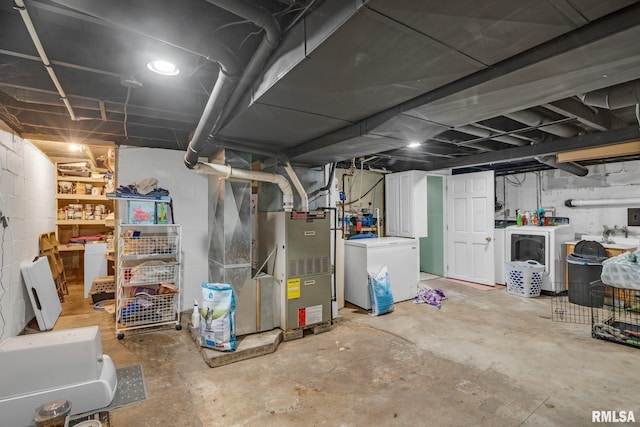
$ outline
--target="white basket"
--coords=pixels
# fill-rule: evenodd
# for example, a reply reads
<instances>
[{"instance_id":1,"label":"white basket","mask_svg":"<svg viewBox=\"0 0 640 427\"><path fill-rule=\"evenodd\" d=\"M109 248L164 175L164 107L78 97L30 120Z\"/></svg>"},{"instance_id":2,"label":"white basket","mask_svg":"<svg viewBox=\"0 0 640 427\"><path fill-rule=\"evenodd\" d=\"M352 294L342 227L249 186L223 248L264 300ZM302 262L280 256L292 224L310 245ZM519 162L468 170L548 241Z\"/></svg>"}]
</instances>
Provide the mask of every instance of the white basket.
<instances>
[{"instance_id":1,"label":"white basket","mask_svg":"<svg viewBox=\"0 0 640 427\"><path fill-rule=\"evenodd\" d=\"M175 320L177 315L175 294L170 294L152 295L143 293L139 293L130 298L122 297L119 303L122 307L120 311L120 324L127 327L132 326L136 326L171 321Z\"/></svg>"},{"instance_id":2,"label":"white basket","mask_svg":"<svg viewBox=\"0 0 640 427\"><path fill-rule=\"evenodd\" d=\"M161 283L176 283L178 279L179 264L174 262L170 263L166 263L161 261L150 261L131 267L122 267L123 277L122 286L145 285L151 285Z\"/></svg>"},{"instance_id":3,"label":"white basket","mask_svg":"<svg viewBox=\"0 0 640 427\"><path fill-rule=\"evenodd\" d=\"M505 264L505 280L507 287L507 292L511 294L523 297L536 297L540 295L542 287L542 274L545 266L533 260L527 261L519 261L509 262Z\"/></svg>"}]
</instances>

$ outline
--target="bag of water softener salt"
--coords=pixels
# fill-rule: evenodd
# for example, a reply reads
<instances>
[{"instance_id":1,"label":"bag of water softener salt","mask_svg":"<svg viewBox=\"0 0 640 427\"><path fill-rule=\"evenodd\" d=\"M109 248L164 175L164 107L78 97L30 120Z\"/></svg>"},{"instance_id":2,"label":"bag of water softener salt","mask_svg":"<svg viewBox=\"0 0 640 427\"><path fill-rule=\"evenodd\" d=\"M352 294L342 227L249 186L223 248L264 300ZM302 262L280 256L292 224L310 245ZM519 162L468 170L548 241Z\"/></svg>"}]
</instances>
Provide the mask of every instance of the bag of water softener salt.
<instances>
[{"instance_id":1,"label":"bag of water softener salt","mask_svg":"<svg viewBox=\"0 0 640 427\"><path fill-rule=\"evenodd\" d=\"M213 283L202 282L202 296L200 310L201 317L200 328L200 342L201 346L210 348L221 351L232 352L236 350L235 316L236 306L234 293L232 288L229 284Z\"/></svg>"},{"instance_id":2,"label":"bag of water softener salt","mask_svg":"<svg viewBox=\"0 0 640 427\"><path fill-rule=\"evenodd\" d=\"M372 316L376 316L388 313L394 310L394 301L390 286L388 270L385 265L377 274L375 274L368 270L368 285L372 308L371 313Z\"/></svg>"}]
</instances>

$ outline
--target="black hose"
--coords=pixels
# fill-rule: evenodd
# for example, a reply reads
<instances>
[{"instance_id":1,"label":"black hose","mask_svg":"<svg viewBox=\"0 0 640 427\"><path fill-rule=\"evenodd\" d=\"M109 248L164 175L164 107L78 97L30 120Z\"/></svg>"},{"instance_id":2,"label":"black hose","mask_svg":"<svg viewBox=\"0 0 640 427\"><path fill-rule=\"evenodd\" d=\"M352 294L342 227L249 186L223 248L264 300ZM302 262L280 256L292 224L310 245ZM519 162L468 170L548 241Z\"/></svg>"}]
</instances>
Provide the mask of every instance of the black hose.
<instances>
[{"instance_id":1,"label":"black hose","mask_svg":"<svg viewBox=\"0 0 640 427\"><path fill-rule=\"evenodd\" d=\"M310 198L323 191L324 191L328 190L331 186L333 178L335 173L336 163L334 163L336 162L332 163L331 168L329 174L328 180L326 185L310 193L309 194L309 198Z\"/></svg>"},{"instance_id":2,"label":"black hose","mask_svg":"<svg viewBox=\"0 0 640 427\"><path fill-rule=\"evenodd\" d=\"M379 183L384 180L384 176L378 180L371 188L357 199L346 203L344 204L348 205L357 202L368 195L372 190L376 188Z\"/></svg>"}]
</instances>

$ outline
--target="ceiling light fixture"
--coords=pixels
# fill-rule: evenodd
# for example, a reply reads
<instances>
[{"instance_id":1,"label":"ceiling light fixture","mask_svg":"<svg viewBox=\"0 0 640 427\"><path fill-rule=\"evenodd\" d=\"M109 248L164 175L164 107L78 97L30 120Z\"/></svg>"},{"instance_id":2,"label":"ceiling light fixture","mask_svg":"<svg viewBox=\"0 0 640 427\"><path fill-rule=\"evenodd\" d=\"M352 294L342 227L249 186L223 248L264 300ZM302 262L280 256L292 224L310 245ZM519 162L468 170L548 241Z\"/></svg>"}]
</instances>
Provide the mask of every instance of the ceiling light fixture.
<instances>
[{"instance_id":1,"label":"ceiling light fixture","mask_svg":"<svg viewBox=\"0 0 640 427\"><path fill-rule=\"evenodd\" d=\"M81 144L79 144L71 143L69 146L69 150L75 152L77 152L82 151L83 147Z\"/></svg>"},{"instance_id":2,"label":"ceiling light fixture","mask_svg":"<svg viewBox=\"0 0 640 427\"><path fill-rule=\"evenodd\" d=\"M155 60L147 63L147 68L151 71L162 75L173 76L178 75L180 71L178 67L174 64L168 61L164 60Z\"/></svg>"},{"instance_id":3,"label":"ceiling light fixture","mask_svg":"<svg viewBox=\"0 0 640 427\"><path fill-rule=\"evenodd\" d=\"M420 146L422 144L419 142L413 142L409 144L406 146L409 148L416 148Z\"/></svg>"}]
</instances>

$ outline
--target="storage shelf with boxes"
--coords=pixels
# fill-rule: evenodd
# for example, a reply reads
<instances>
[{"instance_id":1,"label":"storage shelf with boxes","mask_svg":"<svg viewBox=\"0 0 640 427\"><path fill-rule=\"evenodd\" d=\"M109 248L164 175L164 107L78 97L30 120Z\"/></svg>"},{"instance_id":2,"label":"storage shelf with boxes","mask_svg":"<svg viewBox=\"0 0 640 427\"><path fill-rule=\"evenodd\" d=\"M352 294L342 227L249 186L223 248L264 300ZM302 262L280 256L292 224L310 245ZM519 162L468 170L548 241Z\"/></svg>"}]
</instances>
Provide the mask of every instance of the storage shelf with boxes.
<instances>
[{"instance_id":1,"label":"storage shelf with boxes","mask_svg":"<svg viewBox=\"0 0 640 427\"><path fill-rule=\"evenodd\" d=\"M69 277L85 278L85 298L88 291L87 285L93 281L94 277L83 277L88 271L85 264L85 251L87 243L106 242L113 239L113 233L115 221L114 214L114 202L106 197L107 191L113 191L115 180L113 173L105 169L94 170L83 162L76 163L57 163L57 192L55 196L57 212L56 223L56 235L60 244L58 249L63 259L64 265Z\"/></svg>"}]
</instances>

